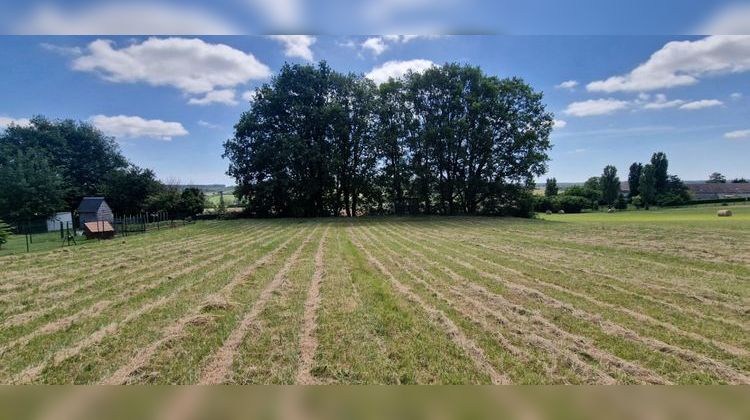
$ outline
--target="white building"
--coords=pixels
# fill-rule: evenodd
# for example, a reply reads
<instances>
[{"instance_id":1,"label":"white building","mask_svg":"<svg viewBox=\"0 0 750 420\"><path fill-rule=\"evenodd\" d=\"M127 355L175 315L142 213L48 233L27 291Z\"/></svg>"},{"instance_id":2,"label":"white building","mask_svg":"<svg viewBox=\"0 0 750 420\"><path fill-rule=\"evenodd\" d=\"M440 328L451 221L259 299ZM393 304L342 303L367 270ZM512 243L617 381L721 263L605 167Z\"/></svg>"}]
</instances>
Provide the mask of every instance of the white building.
<instances>
[{"instance_id":1,"label":"white building","mask_svg":"<svg viewBox=\"0 0 750 420\"><path fill-rule=\"evenodd\" d=\"M72 224L73 221L71 212L58 212L53 216L46 220L47 226L47 231L50 232L60 231L60 224L62 221L64 227L68 226L73 227Z\"/></svg>"}]
</instances>

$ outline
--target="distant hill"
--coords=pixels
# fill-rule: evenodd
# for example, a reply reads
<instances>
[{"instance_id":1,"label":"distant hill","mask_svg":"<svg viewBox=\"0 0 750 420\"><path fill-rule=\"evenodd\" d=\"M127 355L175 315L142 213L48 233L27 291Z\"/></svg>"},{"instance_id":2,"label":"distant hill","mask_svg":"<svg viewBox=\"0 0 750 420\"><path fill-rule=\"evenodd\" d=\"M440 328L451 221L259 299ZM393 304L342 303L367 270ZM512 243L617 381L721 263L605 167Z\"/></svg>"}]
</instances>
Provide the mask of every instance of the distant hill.
<instances>
[{"instance_id":1,"label":"distant hill","mask_svg":"<svg viewBox=\"0 0 750 420\"><path fill-rule=\"evenodd\" d=\"M196 188L206 193L217 193L223 191L226 193L230 193L234 191L235 186L227 186L223 184L187 184L185 185L180 185L180 188L184 189L185 188Z\"/></svg>"}]
</instances>

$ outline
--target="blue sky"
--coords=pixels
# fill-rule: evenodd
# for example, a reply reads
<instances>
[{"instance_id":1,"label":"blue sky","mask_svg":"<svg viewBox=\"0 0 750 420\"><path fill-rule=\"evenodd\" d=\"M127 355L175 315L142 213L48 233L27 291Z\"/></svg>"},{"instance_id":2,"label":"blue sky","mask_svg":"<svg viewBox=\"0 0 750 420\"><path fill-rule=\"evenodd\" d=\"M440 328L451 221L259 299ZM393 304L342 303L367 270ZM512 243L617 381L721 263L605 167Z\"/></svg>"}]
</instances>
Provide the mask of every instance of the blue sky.
<instances>
[{"instance_id":1,"label":"blue sky","mask_svg":"<svg viewBox=\"0 0 750 420\"><path fill-rule=\"evenodd\" d=\"M34 115L89 120L116 136L126 156L138 166L153 168L162 179L178 179L184 183L233 183L224 173L228 162L221 160L222 146L242 112L250 107L246 93L264 82L286 62L326 61L335 69L371 75L396 74L406 68L419 69L430 63L461 62L480 66L486 73L504 77L519 76L545 94L545 101L559 122L554 132L549 175L561 181L580 181L600 173L604 165L616 164L623 179L631 162L648 160L653 151L665 151L670 159L670 171L687 180L704 179L715 170L729 177L750 176L750 49L749 37L657 36L452 36L430 37L320 36L283 39L255 36L213 37L148 37L88 36L82 37L0 36L0 124L23 120Z\"/></svg>"}]
</instances>

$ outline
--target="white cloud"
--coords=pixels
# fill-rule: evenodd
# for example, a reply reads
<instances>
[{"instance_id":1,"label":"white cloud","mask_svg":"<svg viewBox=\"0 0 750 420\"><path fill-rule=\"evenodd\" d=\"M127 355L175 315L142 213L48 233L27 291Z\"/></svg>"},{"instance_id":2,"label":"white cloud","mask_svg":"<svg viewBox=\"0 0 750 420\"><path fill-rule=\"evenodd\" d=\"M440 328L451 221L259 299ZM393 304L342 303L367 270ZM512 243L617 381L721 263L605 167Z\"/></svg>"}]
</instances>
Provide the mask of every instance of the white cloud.
<instances>
[{"instance_id":1,"label":"white cloud","mask_svg":"<svg viewBox=\"0 0 750 420\"><path fill-rule=\"evenodd\" d=\"M313 53L310 47L316 42L316 38L314 36L302 35L272 35L271 38L281 42L285 45L285 55L288 57L298 57L308 61L313 61Z\"/></svg>"},{"instance_id":2,"label":"white cloud","mask_svg":"<svg viewBox=\"0 0 750 420\"><path fill-rule=\"evenodd\" d=\"M639 101L636 101L645 109L655 109L653 110L672 108L680 106L686 102L683 100L668 100L665 94L658 94L654 96L653 100L651 100L650 96L642 94L643 95L639 95Z\"/></svg>"},{"instance_id":3,"label":"white cloud","mask_svg":"<svg viewBox=\"0 0 750 420\"><path fill-rule=\"evenodd\" d=\"M381 54L389 48L384 41L382 37L373 37L369 38L361 44L363 49L369 49L376 56Z\"/></svg>"},{"instance_id":4,"label":"white cloud","mask_svg":"<svg viewBox=\"0 0 750 420\"><path fill-rule=\"evenodd\" d=\"M24 127L28 127L30 124L30 120L26 118L13 118L4 116L0 116L0 128L4 129L12 125Z\"/></svg>"},{"instance_id":5,"label":"white cloud","mask_svg":"<svg viewBox=\"0 0 750 420\"><path fill-rule=\"evenodd\" d=\"M695 33L705 35L750 35L750 5L746 4L735 4L730 6L722 8L715 14L701 27Z\"/></svg>"},{"instance_id":6,"label":"white cloud","mask_svg":"<svg viewBox=\"0 0 750 420\"><path fill-rule=\"evenodd\" d=\"M567 126L567 122L564 120L560 120L557 119L553 120L553 128L557 129L561 129L566 127Z\"/></svg>"},{"instance_id":7,"label":"white cloud","mask_svg":"<svg viewBox=\"0 0 750 420\"><path fill-rule=\"evenodd\" d=\"M618 111L626 109L629 105L630 102L612 99L597 99L571 103L563 112L564 114L579 117L583 117L604 115L608 115Z\"/></svg>"},{"instance_id":8,"label":"white cloud","mask_svg":"<svg viewBox=\"0 0 750 420\"><path fill-rule=\"evenodd\" d=\"M750 139L750 129L746 130L740 130L729 132L724 134L724 137L728 139Z\"/></svg>"},{"instance_id":9,"label":"white cloud","mask_svg":"<svg viewBox=\"0 0 750 420\"><path fill-rule=\"evenodd\" d=\"M750 36L710 36L696 41L681 41L669 42L646 61L627 74L589 83L587 89L594 92L612 92L645 91L697 84L701 77L750 71Z\"/></svg>"},{"instance_id":10,"label":"white cloud","mask_svg":"<svg viewBox=\"0 0 750 420\"><path fill-rule=\"evenodd\" d=\"M75 46L75 47L62 46L48 43L41 43L40 47L48 51L50 51L60 55L67 56L78 56L82 54L83 50L79 47Z\"/></svg>"},{"instance_id":11,"label":"white cloud","mask_svg":"<svg viewBox=\"0 0 750 420\"><path fill-rule=\"evenodd\" d=\"M738 100L742 98L743 96L743 94L738 92L735 92L730 95L730 98L734 100Z\"/></svg>"},{"instance_id":12,"label":"white cloud","mask_svg":"<svg viewBox=\"0 0 750 420\"><path fill-rule=\"evenodd\" d=\"M27 35L140 35L144 34L157 35L227 35L242 34L240 30L204 8L180 4L179 6L155 2L100 2L86 8L71 9L69 5L62 7L51 4L44 4L34 9L31 14L15 25L15 33Z\"/></svg>"},{"instance_id":13,"label":"white cloud","mask_svg":"<svg viewBox=\"0 0 750 420\"><path fill-rule=\"evenodd\" d=\"M441 35L383 35L381 36L371 37L365 40L361 45L362 48L370 50L376 56L381 54L394 44L404 44L416 39L433 39L441 37ZM348 44L339 44L343 46L348 46Z\"/></svg>"},{"instance_id":14,"label":"white cloud","mask_svg":"<svg viewBox=\"0 0 750 420\"><path fill-rule=\"evenodd\" d=\"M555 88L572 90L579 85L579 82L574 80L569 80L561 83L555 86Z\"/></svg>"},{"instance_id":15,"label":"white cloud","mask_svg":"<svg viewBox=\"0 0 750 420\"><path fill-rule=\"evenodd\" d=\"M188 131L179 122L166 122L162 120L147 120L137 116L130 116L120 115L116 116L94 115L89 120L92 124L107 135L115 137L128 138L150 138L168 141L175 137L189 135Z\"/></svg>"},{"instance_id":16,"label":"white cloud","mask_svg":"<svg viewBox=\"0 0 750 420\"><path fill-rule=\"evenodd\" d=\"M223 89L207 92L203 97L197 98L193 98L189 99L188 104L193 105L208 105L216 103L228 105L237 105L238 103L235 97L235 91L231 89Z\"/></svg>"},{"instance_id":17,"label":"white cloud","mask_svg":"<svg viewBox=\"0 0 750 420\"><path fill-rule=\"evenodd\" d=\"M221 127L217 125L203 120L200 120L196 123L200 126L213 129L217 129Z\"/></svg>"},{"instance_id":18,"label":"white cloud","mask_svg":"<svg viewBox=\"0 0 750 420\"><path fill-rule=\"evenodd\" d=\"M120 83L146 83L153 86L172 86L189 95L207 94L220 88L227 89L246 83L250 80L268 78L271 74L270 69L252 55L223 44L211 44L199 39L173 38L150 38L140 43L117 49L112 41L100 39L88 44L87 53L73 60L73 70L96 73L105 80Z\"/></svg>"},{"instance_id":19,"label":"white cloud","mask_svg":"<svg viewBox=\"0 0 750 420\"><path fill-rule=\"evenodd\" d=\"M249 91L245 91L242 95L242 99L246 102L250 102L251 103L255 101L256 93L256 91L252 90L247 90Z\"/></svg>"},{"instance_id":20,"label":"white cloud","mask_svg":"<svg viewBox=\"0 0 750 420\"><path fill-rule=\"evenodd\" d=\"M421 73L435 65L432 61L421 59L413 59L415 60L397 61L389 61L379 66L374 68L369 72L365 76L378 84L388 81L390 77L396 79L403 77L410 71L417 73Z\"/></svg>"},{"instance_id":21,"label":"white cloud","mask_svg":"<svg viewBox=\"0 0 750 420\"><path fill-rule=\"evenodd\" d=\"M680 109L687 110L697 110L714 107L720 106L724 105L722 101L712 99L710 100L700 100L686 103L681 106L680 105Z\"/></svg>"}]
</instances>

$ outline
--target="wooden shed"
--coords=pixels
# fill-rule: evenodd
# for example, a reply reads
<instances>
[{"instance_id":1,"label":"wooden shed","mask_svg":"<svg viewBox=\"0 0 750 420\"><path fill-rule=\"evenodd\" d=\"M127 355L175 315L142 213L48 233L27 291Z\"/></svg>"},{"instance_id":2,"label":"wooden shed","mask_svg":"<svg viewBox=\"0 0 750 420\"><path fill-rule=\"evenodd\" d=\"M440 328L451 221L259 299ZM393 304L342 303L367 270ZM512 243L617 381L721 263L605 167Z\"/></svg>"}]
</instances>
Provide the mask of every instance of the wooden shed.
<instances>
[{"instance_id":1,"label":"wooden shed","mask_svg":"<svg viewBox=\"0 0 750 420\"><path fill-rule=\"evenodd\" d=\"M115 231L111 223L107 221L95 221L93 222L88 222L83 224L83 228L85 236L89 239L110 239L114 237Z\"/></svg>"},{"instance_id":2,"label":"wooden shed","mask_svg":"<svg viewBox=\"0 0 750 420\"><path fill-rule=\"evenodd\" d=\"M89 222L106 221L110 223L110 226L114 221L114 216L111 209L103 197L84 197L77 210L79 216L80 226L82 227Z\"/></svg>"}]
</instances>

